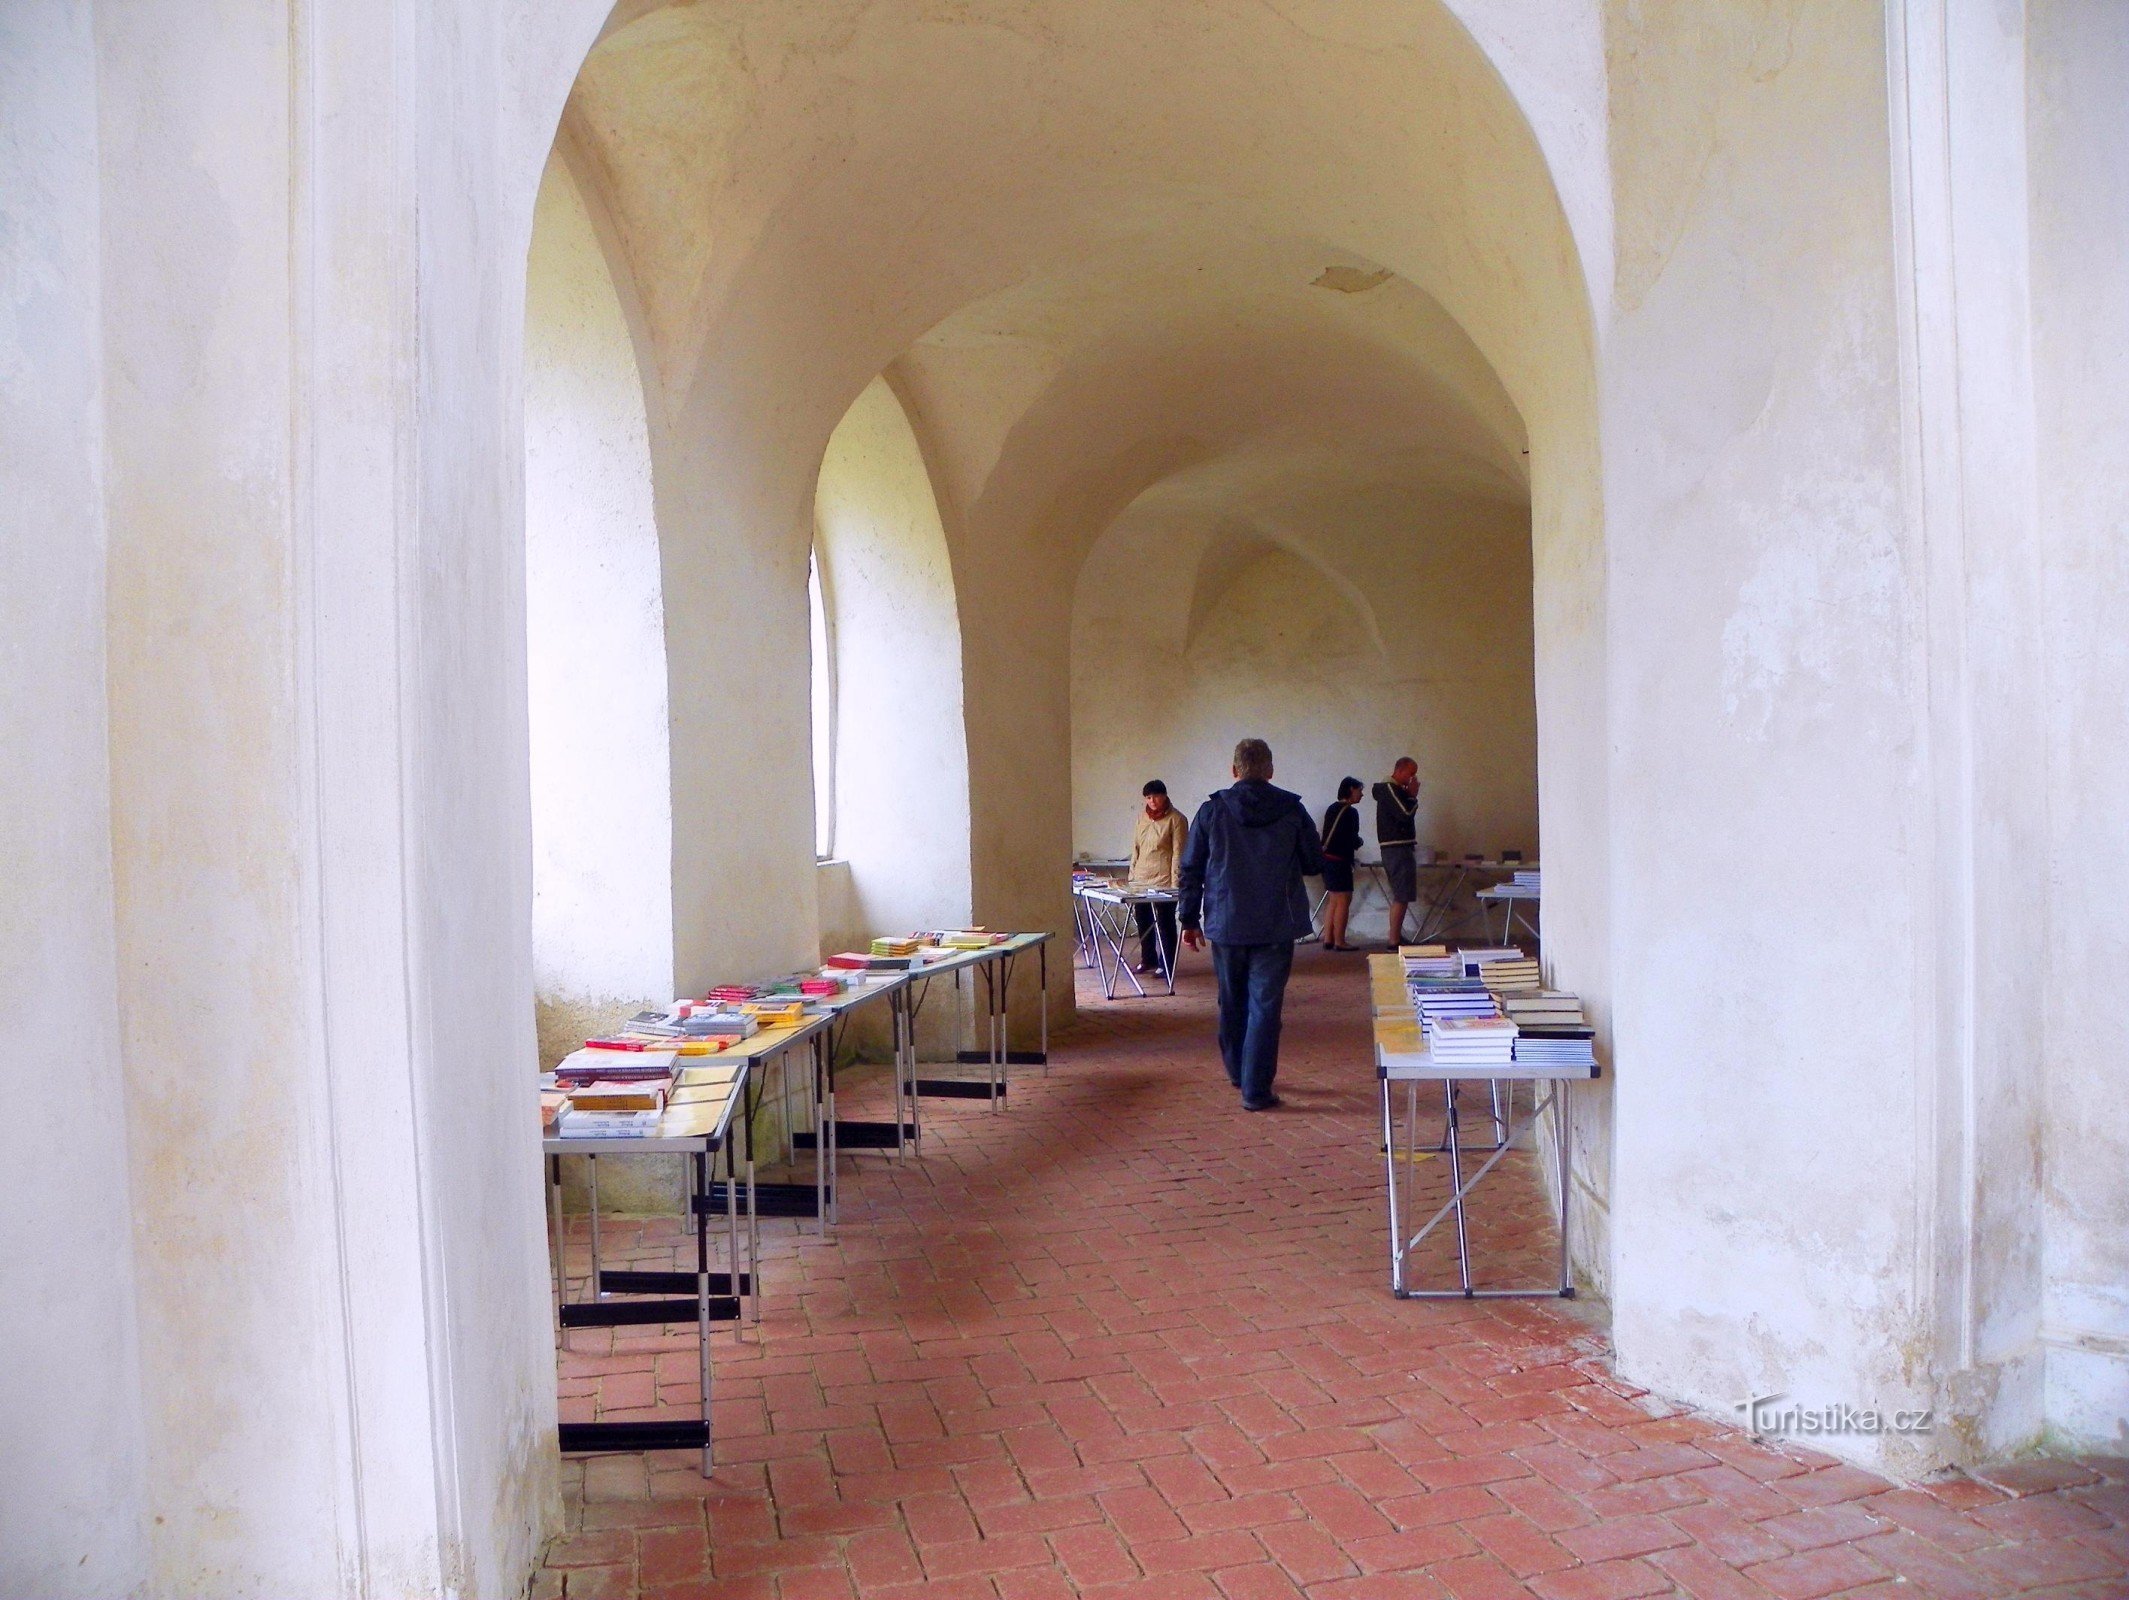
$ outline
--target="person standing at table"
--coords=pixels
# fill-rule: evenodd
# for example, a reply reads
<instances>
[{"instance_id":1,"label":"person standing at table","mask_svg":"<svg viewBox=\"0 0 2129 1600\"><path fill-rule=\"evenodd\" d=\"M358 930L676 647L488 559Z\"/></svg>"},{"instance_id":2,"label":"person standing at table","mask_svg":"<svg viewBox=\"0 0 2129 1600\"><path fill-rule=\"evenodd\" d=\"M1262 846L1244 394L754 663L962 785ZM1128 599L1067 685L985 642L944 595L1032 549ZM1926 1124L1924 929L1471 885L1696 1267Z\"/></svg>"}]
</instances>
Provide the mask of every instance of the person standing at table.
<instances>
[{"instance_id":1,"label":"person standing at table","mask_svg":"<svg viewBox=\"0 0 2129 1600\"><path fill-rule=\"evenodd\" d=\"M1355 883L1355 861L1363 836L1357 808L1365 788L1359 779L1348 776L1340 782L1336 799L1325 812L1322 826L1323 876L1325 900L1322 944L1327 949L1346 952L1356 948L1347 942L1349 916Z\"/></svg>"},{"instance_id":2,"label":"person standing at table","mask_svg":"<svg viewBox=\"0 0 2129 1600\"><path fill-rule=\"evenodd\" d=\"M1389 917L1389 944L1394 951L1403 941L1404 914L1417 899L1416 806L1420 783L1416 761L1407 755L1396 762L1388 779L1375 784L1372 791L1376 806L1376 836L1391 902Z\"/></svg>"},{"instance_id":3,"label":"person standing at table","mask_svg":"<svg viewBox=\"0 0 2129 1600\"><path fill-rule=\"evenodd\" d=\"M1196 815L1182 859L1180 920L1185 943L1194 950L1210 939L1217 984L1220 1050L1226 1071L1248 1111L1269 1110L1282 1103L1274 1091L1284 994L1296 940L1308 938L1313 928L1304 877L1321 874L1324 864L1318 833L1298 795L1273 787L1273 756L1266 742L1251 737L1234 747L1233 785L1210 796Z\"/></svg>"},{"instance_id":4,"label":"person standing at table","mask_svg":"<svg viewBox=\"0 0 2129 1600\"><path fill-rule=\"evenodd\" d=\"M1142 786L1143 807L1135 823L1127 884L1128 889L1177 890L1179 883L1180 864L1190 826L1170 803L1165 782L1155 778ZM1172 972L1178 951L1177 906L1173 901L1136 904L1135 909L1140 946L1139 974Z\"/></svg>"}]
</instances>

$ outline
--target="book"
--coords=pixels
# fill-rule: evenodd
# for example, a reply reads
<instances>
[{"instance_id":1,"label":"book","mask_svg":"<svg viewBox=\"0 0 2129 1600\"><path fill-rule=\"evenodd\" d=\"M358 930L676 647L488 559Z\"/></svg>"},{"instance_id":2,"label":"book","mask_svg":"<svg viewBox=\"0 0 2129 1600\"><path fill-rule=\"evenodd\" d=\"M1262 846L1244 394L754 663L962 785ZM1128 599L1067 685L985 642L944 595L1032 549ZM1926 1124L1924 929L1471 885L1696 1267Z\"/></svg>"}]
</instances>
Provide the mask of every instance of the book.
<instances>
[{"instance_id":1,"label":"book","mask_svg":"<svg viewBox=\"0 0 2129 1600\"><path fill-rule=\"evenodd\" d=\"M569 1110L582 1112L596 1111L607 1112L661 1110L666 1102L670 1079L615 1082L596 1081L576 1087L568 1094Z\"/></svg>"},{"instance_id":2,"label":"book","mask_svg":"<svg viewBox=\"0 0 2129 1600\"><path fill-rule=\"evenodd\" d=\"M759 1029L760 1025L755 1015L744 1009L705 1014L700 1019L702 1037L722 1040L727 1043L752 1037Z\"/></svg>"},{"instance_id":3,"label":"book","mask_svg":"<svg viewBox=\"0 0 2129 1600\"><path fill-rule=\"evenodd\" d=\"M664 1112L659 1110L605 1112L572 1110L564 1109L557 1118L556 1137L563 1138L642 1138L656 1136Z\"/></svg>"},{"instance_id":4,"label":"book","mask_svg":"<svg viewBox=\"0 0 2129 1600\"><path fill-rule=\"evenodd\" d=\"M740 1008L742 1014L753 1018L762 1026L797 1025L803 1018L803 1004L798 1001L764 1001L745 1002Z\"/></svg>"},{"instance_id":5,"label":"book","mask_svg":"<svg viewBox=\"0 0 2129 1600\"><path fill-rule=\"evenodd\" d=\"M613 1050L588 1046L568 1055L556 1066L555 1075L557 1086L569 1086L601 1080L621 1081L668 1077L679 1057L673 1049Z\"/></svg>"},{"instance_id":6,"label":"book","mask_svg":"<svg viewBox=\"0 0 2129 1600\"><path fill-rule=\"evenodd\" d=\"M837 970L863 972L907 971L911 963L908 956L890 957L854 952L846 952L828 958L824 965Z\"/></svg>"}]
</instances>

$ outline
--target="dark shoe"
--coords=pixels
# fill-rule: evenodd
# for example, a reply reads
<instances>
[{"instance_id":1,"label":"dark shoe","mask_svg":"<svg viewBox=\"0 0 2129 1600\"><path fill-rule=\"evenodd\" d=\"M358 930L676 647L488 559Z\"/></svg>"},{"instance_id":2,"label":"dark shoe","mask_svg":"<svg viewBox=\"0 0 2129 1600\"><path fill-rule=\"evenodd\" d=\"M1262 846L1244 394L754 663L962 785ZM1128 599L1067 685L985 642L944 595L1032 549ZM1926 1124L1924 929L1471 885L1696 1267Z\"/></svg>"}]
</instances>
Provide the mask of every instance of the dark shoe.
<instances>
[{"instance_id":1,"label":"dark shoe","mask_svg":"<svg viewBox=\"0 0 2129 1600\"><path fill-rule=\"evenodd\" d=\"M1270 1094L1260 1100L1253 1101L1245 1099L1242 1104L1245 1111L1254 1112L1276 1109L1283 1105L1283 1100L1275 1094Z\"/></svg>"}]
</instances>

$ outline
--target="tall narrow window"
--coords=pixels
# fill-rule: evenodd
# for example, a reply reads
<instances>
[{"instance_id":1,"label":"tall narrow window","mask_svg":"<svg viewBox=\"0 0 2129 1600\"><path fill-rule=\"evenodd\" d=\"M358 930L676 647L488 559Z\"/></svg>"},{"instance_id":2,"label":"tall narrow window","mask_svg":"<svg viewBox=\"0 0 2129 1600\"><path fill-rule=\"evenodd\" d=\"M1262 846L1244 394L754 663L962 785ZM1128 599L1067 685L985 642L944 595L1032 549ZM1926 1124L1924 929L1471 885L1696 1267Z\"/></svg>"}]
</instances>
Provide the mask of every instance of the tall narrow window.
<instances>
[{"instance_id":1,"label":"tall narrow window","mask_svg":"<svg viewBox=\"0 0 2129 1600\"><path fill-rule=\"evenodd\" d=\"M808 591L810 630L812 759L817 857L824 860L833 856L835 839L834 772L835 733L834 728L835 690L831 642L817 553L809 560Z\"/></svg>"}]
</instances>

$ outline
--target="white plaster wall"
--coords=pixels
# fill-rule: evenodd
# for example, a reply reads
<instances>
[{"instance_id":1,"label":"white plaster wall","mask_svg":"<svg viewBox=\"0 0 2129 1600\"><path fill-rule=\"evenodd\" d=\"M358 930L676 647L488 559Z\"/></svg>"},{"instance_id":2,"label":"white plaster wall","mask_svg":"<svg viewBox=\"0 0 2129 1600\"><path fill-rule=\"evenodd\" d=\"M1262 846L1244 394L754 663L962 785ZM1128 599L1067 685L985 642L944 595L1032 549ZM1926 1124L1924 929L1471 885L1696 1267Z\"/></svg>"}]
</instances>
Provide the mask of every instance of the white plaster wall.
<instances>
[{"instance_id":1,"label":"white plaster wall","mask_svg":"<svg viewBox=\"0 0 2129 1600\"><path fill-rule=\"evenodd\" d=\"M2129 484L2129 170L2129 131L2121 87L2129 81L2129 10L2100 0L2047 0L2028 8L2033 340L2038 429L2040 549L2045 560L2047 789L2049 800L2045 1153L2045 1276L2039 1333L2046 1350L2046 1420L2056 1441L2082 1449L2120 1452L2129 1447L2129 1120L2122 1112L2114 1011L2120 973L2129 967L2129 832L2122 827L2122 796L2129 791Z\"/></svg>"},{"instance_id":2,"label":"white plaster wall","mask_svg":"<svg viewBox=\"0 0 2129 1600\"><path fill-rule=\"evenodd\" d=\"M827 443L815 496L816 541L834 676L834 854L850 868L846 922L830 924L823 907L824 936L966 925L971 915L968 762L962 691L961 628L946 540L921 447L901 403L885 379L875 378L858 397Z\"/></svg>"},{"instance_id":3,"label":"white plaster wall","mask_svg":"<svg viewBox=\"0 0 2129 1600\"><path fill-rule=\"evenodd\" d=\"M0 10L0 432L0 835L0 1050L23 1092L12 1097L9 1196L0 1216L0 1475L0 1594L84 1599L141 1593L149 1570L129 1179L119 1064L104 666L104 533L96 56L89 9L60 0L32 0ZM35 1092L40 1080L68 1083L66 1093Z\"/></svg>"},{"instance_id":4,"label":"white plaster wall","mask_svg":"<svg viewBox=\"0 0 2129 1600\"><path fill-rule=\"evenodd\" d=\"M1532 679L1527 512L1498 504L1439 502L1416 515L1403 549L1386 536L1346 592L1316 563L1263 539L1122 522L1093 551L1078 583L1072 639L1075 848L1094 855L1127 855L1143 781L1161 776L1186 814L1227 781L1233 743L1252 734L1272 743L1281 785L1301 793L1318 819L1347 773L1373 784L1404 753L1421 763L1421 841L1453 854L1511 848L1538 857L1535 705ZM1365 854L1374 854L1373 802L1362 802Z\"/></svg>"},{"instance_id":5,"label":"white plaster wall","mask_svg":"<svg viewBox=\"0 0 2129 1600\"><path fill-rule=\"evenodd\" d=\"M497 39L485 7L435 8L413 17L354 6L267 19L153 4L98 13L113 863L154 1592L183 1595L515 1593L554 1511L553 1381L536 1142L521 1134L532 1034L520 439L515 389L522 263L495 250Z\"/></svg>"},{"instance_id":6,"label":"white plaster wall","mask_svg":"<svg viewBox=\"0 0 2129 1600\"><path fill-rule=\"evenodd\" d=\"M628 320L590 215L565 162L551 159L540 192L527 276L525 356L526 614L533 840L533 947L544 1065L612 1016L673 995L671 815L663 604L645 400Z\"/></svg>"},{"instance_id":7,"label":"white plaster wall","mask_svg":"<svg viewBox=\"0 0 2129 1600\"><path fill-rule=\"evenodd\" d=\"M1947 382L1933 367L1915 384L1894 242L1923 203L1895 202L1884 17L1835 3L1780 11L1614 9L1612 131L1619 269L1606 350L1606 486L1613 715L1614 1329L1623 1368L1644 1383L1722 1411L1749 1394L1785 1393L1805 1403L1936 1407L1939 1432L1916 1441L1851 1436L1833 1447L1906 1472L2001 1448L2000 1419L2019 1415L2022 1218L2015 1083L2032 1042L1987 987L2005 968L1976 914L2002 902L1960 862L1991 866L2021 839L2027 813L1998 803L2015 748L2001 690L2015 680L2016 597L1993 581L2020 537L2015 514L1974 497L1966 526L1917 501L1908 466L1916 406L1934 426ZM1967 366L1949 380L2014 392L2022 371L1998 343L1993 302L1970 325L1944 331ZM1972 464L2015 501L2016 417L1976 431ZM1932 271L1988 283L1987 247L1974 259L1936 259ZM1968 750L1945 750L1971 709L1982 733ZM1830 863L1845 889L1830 916L1821 871ZM1990 185L1980 151L1957 182ZM1956 1153L1970 1139L1980 1165L1962 1171Z\"/></svg>"}]
</instances>

